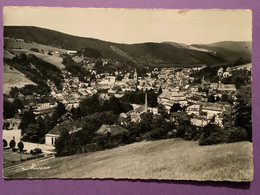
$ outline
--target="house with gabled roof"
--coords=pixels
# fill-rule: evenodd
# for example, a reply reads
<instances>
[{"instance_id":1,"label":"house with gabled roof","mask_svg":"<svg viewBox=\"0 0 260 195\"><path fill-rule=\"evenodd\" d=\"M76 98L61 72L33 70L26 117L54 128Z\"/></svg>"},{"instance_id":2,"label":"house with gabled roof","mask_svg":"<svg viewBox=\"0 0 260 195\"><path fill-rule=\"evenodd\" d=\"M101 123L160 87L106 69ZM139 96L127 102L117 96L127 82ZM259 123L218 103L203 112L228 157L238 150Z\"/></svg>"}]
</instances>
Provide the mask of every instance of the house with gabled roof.
<instances>
[{"instance_id":1,"label":"house with gabled roof","mask_svg":"<svg viewBox=\"0 0 260 195\"><path fill-rule=\"evenodd\" d=\"M46 145L50 145L55 146L55 144L57 140L61 135L64 132L69 132L67 133L72 134L81 130L82 130L82 126L81 122L75 121L71 121L73 122L64 122L56 126L49 132L45 135L45 143Z\"/></svg>"}]
</instances>

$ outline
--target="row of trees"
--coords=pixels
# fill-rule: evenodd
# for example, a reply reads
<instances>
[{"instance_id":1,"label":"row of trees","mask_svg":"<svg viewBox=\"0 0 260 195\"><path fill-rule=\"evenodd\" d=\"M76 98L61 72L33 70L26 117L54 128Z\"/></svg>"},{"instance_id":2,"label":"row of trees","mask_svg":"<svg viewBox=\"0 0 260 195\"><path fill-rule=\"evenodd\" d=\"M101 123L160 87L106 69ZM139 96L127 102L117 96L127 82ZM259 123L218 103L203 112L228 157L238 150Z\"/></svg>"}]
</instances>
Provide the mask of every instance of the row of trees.
<instances>
[{"instance_id":1,"label":"row of trees","mask_svg":"<svg viewBox=\"0 0 260 195\"><path fill-rule=\"evenodd\" d=\"M9 146L13 151L15 149L16 143L14 139L13 139L9 142ZM22 152L24 147L24 145L22 141L20 141L19 143L18 141L17 147L19 148L20 152ZM4 148L8 146L8 144L6 140L4 138L3 141L3 146Z\"/></svg>"},{"instance_id":2,"label":"row of trees","mask_svg":"<svg viewBox=\"0 0 260 195\"><path fill-rule=\"evenodd\" d=\"M117 115L123 112L127 112L132 109L133 109L129 102L122 99L119 99L113 96L110 97L109 100L105 100L103 103L99 98L99 95L97 94L93 95L93 96L86 98L79 103L79 108L75 109L72 110L73 115L73 119L82 117L93 114L97 112L109 111L113 111Z\"/></svg>"}]
</instances>

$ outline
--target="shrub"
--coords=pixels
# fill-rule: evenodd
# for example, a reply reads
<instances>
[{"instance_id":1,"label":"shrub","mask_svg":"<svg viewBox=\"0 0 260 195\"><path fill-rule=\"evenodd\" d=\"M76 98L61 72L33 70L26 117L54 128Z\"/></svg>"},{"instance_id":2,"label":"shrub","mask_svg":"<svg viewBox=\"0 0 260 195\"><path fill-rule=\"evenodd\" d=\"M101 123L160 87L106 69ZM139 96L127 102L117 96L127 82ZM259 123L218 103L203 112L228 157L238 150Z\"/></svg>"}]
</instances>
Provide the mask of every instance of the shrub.
<instances>
[{"instance_id":1,"label":"shrub","mask_svg":"<svg viewBox=\"0 0 260 195\"><path fill-rule=\"evenodd\" d=\"M190 140L194 139L197 135L198 131L195 126L191 126L191 128L187 129L185 133L184 138L186 140Z\"/></svg>"},{"instance_id":2,"label":"shrub","mask_svg":"<svg viewBox=\"0 0 260 195\"><path fill-rule=\"evenodd\" d=\"M18 147L21 153L23 150L24 146L23 142L20 141L18 144Z\"/></svg>"},{"instance_id":3,"label":"shrub","mask_svg":"<svg viewBox=\"0 0 260 195\"><path fill-rule=\"evenodd\" d=\"M207 124L202 130L202 134L199 141L199 145L211 145L216 144L223 143L227 141L227 132L223 129L218 126L214 124Z\"/></svg>"},{"instance_id":4,"label":"shrub","mask_svg":"<svg viewBox=\"0 0 260 195\"><path fill-rule=\"evenodd\" d=\"M7 141L4 139L3 140L3 147L7 147L8 145Z\"/></svg>"},{"instance_id":5,"label":"shrub","mask_svg":"<svg viewBox=\"0 0 260 195\"><path fill-rule=\"evenodd\" d=\"M29 152L31 153L29 154L34 155L42 153L42 150L40 148L35 148Z\"/></svg>"},{"instance_id":6,"label":"shrub","mask_svg":"<svg viewBox=\"0 0 260 195\"><path fill-rule=\"evenodd\" d=\"M102 150L102 149L98 144L94 143L90 144L88 144L84 147L87 149L86 152L91 152L94 151L92 152L97 151Z\"/></svg>"},{"instance_id":7,"label":"shrub","mask_svg":"<svg viewBox=\"0 0 260 195\"><path fill-rule=\"evenodd\" d=\"M177 133L177 135L175 136L179 137L184 138L185 136L186 131L190 131L192 127L190 121L186 120L184 120L180 118L181 119L178 119L177 123L178 123L176 127Z\"/></svg>"},{"instance_id":8,"label":"shrub","mask_svg":"<svg viewBox=\"0 0 260 195\"><path fill-rule=\"evenodd\" d=\"M15 148L16 143L15 140L11 140L9 144L10 148Z\"/></svg>"},{"instance_id":9,"label":"shrub","mask_svg":"<svg viewBox=\"0 0 260 195\"><path fill-rule=\"evenodd\" d=\"M231 143L234 142L244 141L247 140L247 134L245 130L245 129L238 127L234 127L236 128L233 128L230 130L227 142Z\"/></svg>"},{"instance_id":10,"label":"shrub","mask_svg":"<svg viewBox=\"0 0 260 195\"><path fill-rule=\"evenodd\" d=\"M167 138L175 138L177 134L177 130L175 129L173 130L168 132L167 134Z\"/></svg>"}]
</instances>

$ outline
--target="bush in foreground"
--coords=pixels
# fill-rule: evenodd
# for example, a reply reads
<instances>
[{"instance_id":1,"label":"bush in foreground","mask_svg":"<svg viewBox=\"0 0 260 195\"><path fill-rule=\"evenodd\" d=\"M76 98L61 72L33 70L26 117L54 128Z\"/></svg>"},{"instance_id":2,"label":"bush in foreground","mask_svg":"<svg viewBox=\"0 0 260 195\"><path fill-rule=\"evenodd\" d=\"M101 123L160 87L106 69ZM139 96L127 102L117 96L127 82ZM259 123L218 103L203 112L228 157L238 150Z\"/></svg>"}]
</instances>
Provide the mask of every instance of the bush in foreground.
<instances>
[{"instance_id":1,"label":"bush in foreground","mask_svg":"<svg viewBox=\"0 0 260 195\"><path fill-rule=\"evenodd\" d=\"M3 147L7 147L8 145L7 141L4 139L3 140Z\"/></svg>"},{"instance_id":2,"label":"bush in foreground","mask_svg":"<svg viewBox=\"0 0 260 195\"><path fill-rule=\"evenodd\" d=\"M213 124L209 124L204 127L203 126L202 132L203 132L199 140L199 145L211 145L215 144L224 143L228 140L227 139L228 136L226 131L217 125Z\"/></svg>"},{"instance_id":3,"label":"bush in foreground","mask_svg":"<svg viewBox=\"0 0 260 195\"><path fill-rule=\"evenodd\" d=\"M247 134L245 130L245 129L239 127L235 127L233 128L229 131L229 135L227 141L227 142L231 143L236 142L243 141L247 140Z\"/></svg>"},{"instance_id":4,"label":"bush in foreground","mask_svg":"<svg viewBox=\"0 0 260 195\"><path fill-rule=\"evenodd\" d=\"M9 144L10 148L13 148L11 149L15 148L16 143L15 140L11 140Z\"/></svg>"}]
</instances>

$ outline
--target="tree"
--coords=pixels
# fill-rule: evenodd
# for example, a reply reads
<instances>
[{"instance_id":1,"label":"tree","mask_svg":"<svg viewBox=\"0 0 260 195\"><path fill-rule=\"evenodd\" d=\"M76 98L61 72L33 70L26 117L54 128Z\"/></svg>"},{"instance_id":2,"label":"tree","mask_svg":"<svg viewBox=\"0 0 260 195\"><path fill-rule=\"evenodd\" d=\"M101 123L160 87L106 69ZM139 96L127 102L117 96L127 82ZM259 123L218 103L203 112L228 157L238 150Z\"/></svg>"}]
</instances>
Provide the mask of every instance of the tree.
<instances>
[{"instance_id":1,"label":"tree","mask_svg":"<svg viewBox=\"0 0 260 195\"><path fill-rule=\"evenodd\" d=\"M11 149L15 148L16 143L14 139L12 139L9 144L9 145Z\"/></svg>"},{"instance_id":2,"label":"tree","mask_svg":"<svg viewBox=\"0 0 260 195\"><path fill-rule=\"evenodd\" d=\"M9 93L11 96L13 98L17 97L19 93L19 89L16 87L12 87L10 93Z\"/></svg>"},{"instance_id":3,"label":"tree","mask_svg":"<svg viewBox=\"0 0 260 195\"><path fill-rule=\"evenodd\" d=\"M33 112L33 110L31 107L29 110L24 112L21 117L21 121L19 127L22 131L22 134L24 134L25 130L28 126L28 125L36 122L35 120L35 116Z\"/></svg>"},{"instance_id":4,"label":"tree","mask_svg":"<svg viewBox=\"0 0 260 195\"><path fill-rule=\"evenodd\" d=\"M112 96L109 100L109 104L111 109L113 110L115 114L121 114L119 113L123 112L123 110L119 101L115 96Z\"/></svg>"},{"instance_id":5,"label":"tree","mask_svg":"<svg viewBox=\"0 0 260 195\"><path fill-rule=\"evenodd\" d=\"M166 117L164 118L169 118L169 115L167 110L165 106L161 104L159 104L158 107L158 113L162 114L162 116Z\"/></svg>"},{"instance_id":6,"label":"tree","mask_svg":"<svg viewBox=\"0 0 260 195\"><path fill-rule=\"evenodd\" d=\"M103 70L103 64L102 60L97 60L95 64L94 69L98 72L96 73L101 73Z\"/></svg>"},{"instance_id":7,"label":"tree","mask_svg":"<svg viewBox=\"0 0 260 195\"><path fill-rule=\"evenodd\" d=\"M79 104L79 107L81 111L81 115L84 116L90 115L96 112L100 109L100 103L98 94L96 94L91 97L86 98L82 100Z\"/></svg>"},{"instance_id":8,"label":"tree","mask_svg":"<svg viewBox=\"0 0 260 195\"><path fill-rule=\"evenodd\" d=\"M214 95L210 95L208 98L208 102L216 102Z\"/></svg>"},{"instance_id":9,"label":"tree","mask_svg":"<svg viewBox=\"0 0 260 195\"><path fill-rule=\"evenodd\" d=\"M107 111L111 110L110 104L109 104L108 100L105 100L102 106L103 110L102 108L103 111Z\"/></svg>"},{"instance_id":10,"label":"tree","mask_svg":"<svg viewBox=\"0 0 260 195\"><path fill-rule=\"evenodd\" d=\"M176 136L179 137L183 138L185 137L185 133L191 129L191 124L189 120L184 120L183 118L179 118L178 117L177 122L176 128L177 132Z\"/></svg>"},{"instance_id":11,"label":"tree","mask_svg":"<svg viewBox=\"0 0 260 195\"><path fill-rule=\"evenodd\" d=\"M244 129L245 129L246 133L247 133L247 137L249 141L252 141L252 110L251 101L252 97L251 90L251 86L244 86L238 91L237 96L237 103L234 107L234 111L235 125L236 127L240 127Z\"/></svg>"},{"instance_id":12,"label":"tree","mask_svg":"<svg viewBox=\"0 0 260 195\"><path fill-rule=\"evenodd\" d=\"M25 53L21 53L20 56L20 62L24 63L25 62L27 61L27 55Z\"/></svg>"},{"instance_id":13,"label":"tree","mask_svg":"<svg viewBox=\"0 0 260 195\"><path fill-rule=\"evenodd\" d=\"M5 99L4 98L3 111L4 119L11 118L13 118L15 114L15 110L12 103L9 101Z\"/></svg>"},{"instance_id":14,"label":"tree","mask_svg":"<svg viewBox=\"0 0 260 195\"><path fill-rule=\"evenodd\" d=\"M20 161L22 161L22 153L24 146L23 142L21 140L18 144L18 146L20 153Z\"/></svg>"},{"instance_id":15,"label":"tree","mask_svg":"<svg viewBox=\"0 0 260 195\"><path fill-rule=\"evenodd\" d=\"M53 126L54 126L59 122L61 121L59 120L66 112L66 108L64 104L60 102L59 101L57 106L58 107L56 107L54 112L52 116L52 118Z\"/></svg>"},{"instance_id":16,"label":"tree","mask_svg":"<svg viewBox=\"0 0 260 195\"><path fill-rule=\"evenodd\" d=\"M245 131L246 130L240 127L234 127L229 130L229 134L227 142L235 142L244 141L248 139L247 136L247 132Z\"/></svg>"},{"instance_id":17,"label":"tree","mask_svg":"<svg viewBox=\"0 0 260 195\"><path fill-rule=\"evenodd\" d=\"M209 145L223 143L227 141L228 134L229 133L217 125L210 123L203 127L202 132L203 132L201 138L200 136L199 145Z\"/></svg>"},{"instance_id":18,"label":"tree","mask_svg":"<svg viewBox=\"0 0 260 195\"><path fill-rule=\"evenodd\" d=\"M3 147L7 147L8 145L7 141L4 139L3 140Z\"/></svg>"},{"instance_id":19,"label":"tree","mask_svg":"<svg viewBox=\"0 0 260 195\"><path fill-rule=\"evenodd\" d=\"M24 141L27 141L35 143L39 143L39 142L43 135L41 135L41 130L39 126L39 124L35 123L31 123L33 124L29 124L28 127L29 128L26 128L25 134L23 138Z\"/></svg>"},{"instance_id":20,"label":"tree","mask_svg":"<svg viewBox=\"0 0 260 195\"><path fill-rule=\"evenodd\" d=\"M183 109L179 103L174 103L170 110L171 113L174 112L180 111L183 110Z\"/></svg>"},{"instance_id":21,"label":"tree","mask_svg":"<svg viewBox=\"0 0 260 195\"><path fill-rule=\"evenodd\" d=\"M121 103L121 106L123 110L123 112L127 112L131 110L133 110L133 106L129 103L130 102L124 101L119 102Z\"/></svg>"},{"instance_id":22,"label":"tree","mask_svg":"<svg viewBox=\"0 0 260 195\"><path fill-rule=\"evenodd\" d=\"M76 108L72 107L70 111L71 115L72 113L72 117L75 121L77 117L77 112Z\"/></svg>"},{"instance_id":23,"label":"tree","mask_svg":"<svg viewBox=\"0 0 260 195\"><path fill-rule=\"evenodd\" d=\"M6 121L5 123L4 121L3 128L4 129L8 129L9 125L10 127L10 122Z\"/></svg>"},{"instance_id":24,"label":"tree","mask_svg":"<svg viewBox=\"0 0 260 195\"><path fill-rule=\"evenodd\" d=\"M20 109L20 110L24 108L24 106L21 100L17 98L15 98L13 102L13 106L16 112L17 112L18 109Z\"/></svg>"},{"instance_id":25,"label":"tree","mask_svg":"<svg viewBox=\"0 0 260 195\"><path fill-rule=\"evenodd\" d=\"M45 134L49 132L54 126L52 126L52 120L50 116L51 115L46 115L44 119L44 125L45 129L43 130L45 130Z\"/></svg>"},{"instance_id":26,"label":"tree","mask_svg":"<svg viewBox=\"0 0 260 195\"><path fill-rule=\"evenodd\" d=\"M58 102L58 104L56 108L56 112L57 112L59 117L60 117L66 113L66 108L64 104L60 102Z\"/></svg>"}]
</instances>

